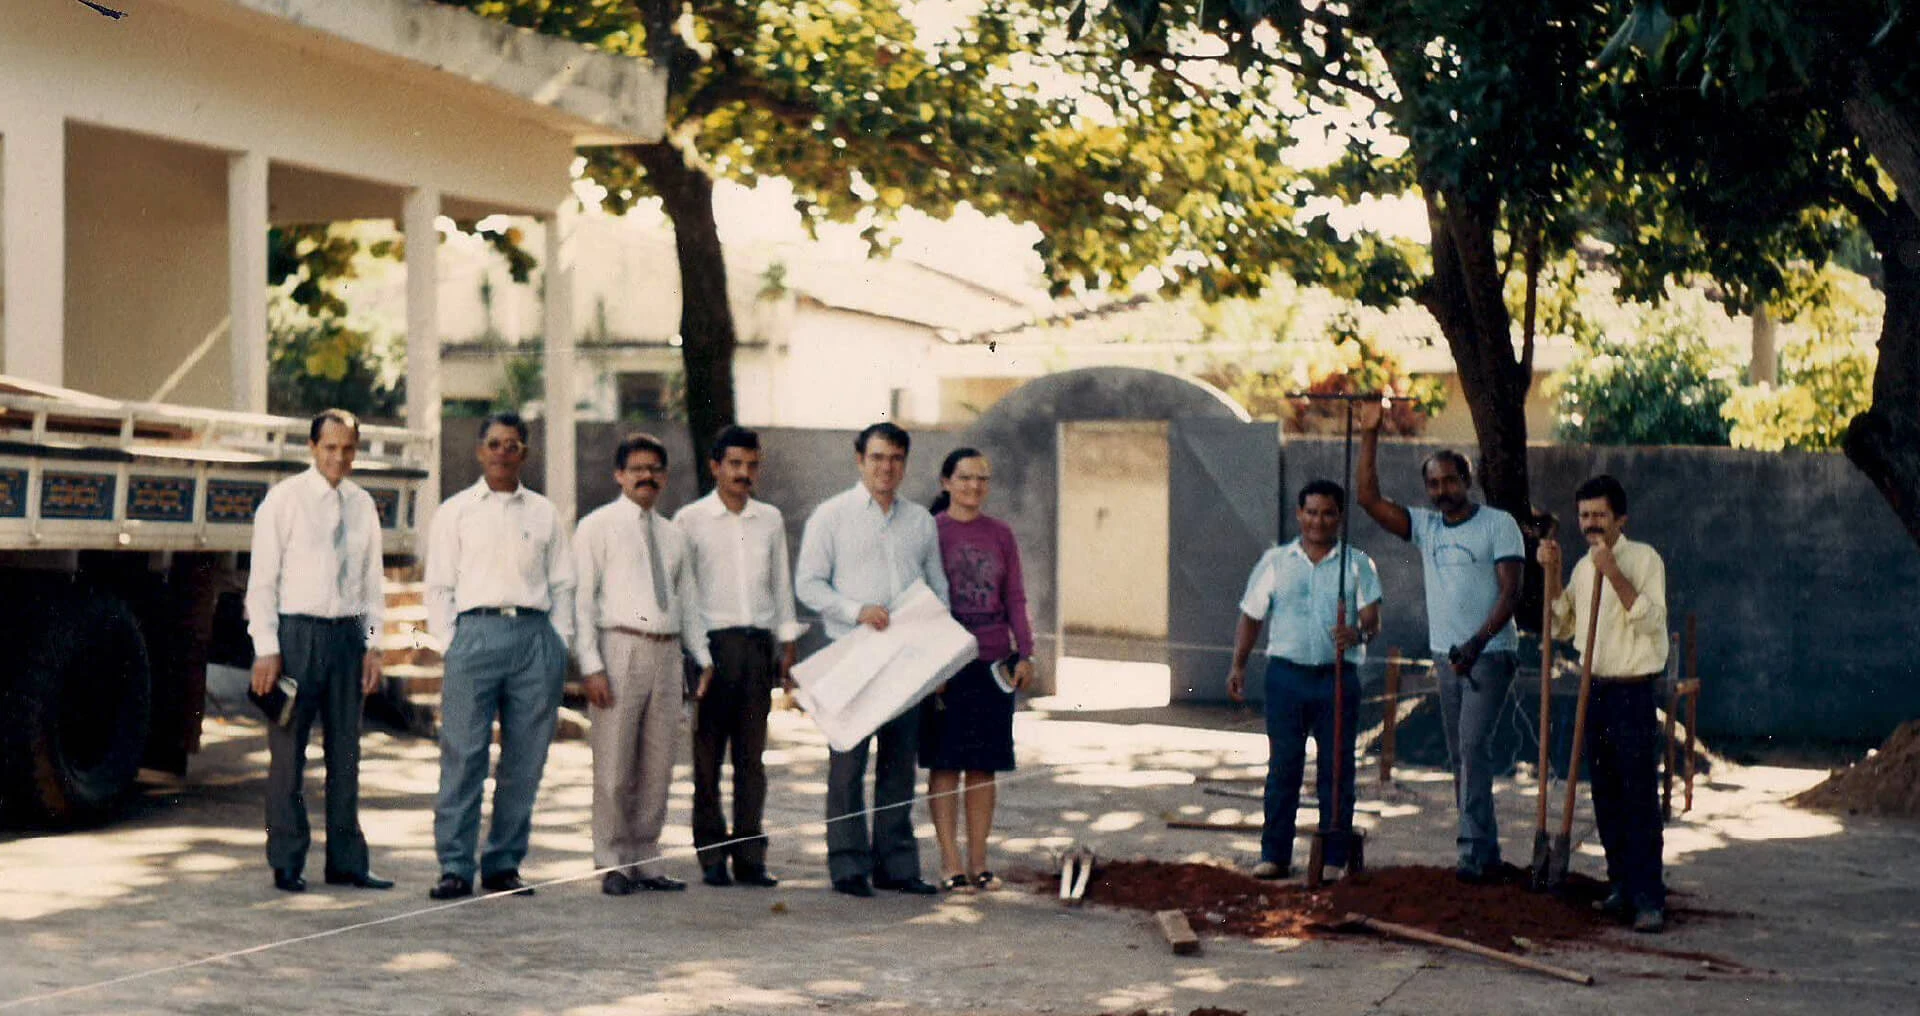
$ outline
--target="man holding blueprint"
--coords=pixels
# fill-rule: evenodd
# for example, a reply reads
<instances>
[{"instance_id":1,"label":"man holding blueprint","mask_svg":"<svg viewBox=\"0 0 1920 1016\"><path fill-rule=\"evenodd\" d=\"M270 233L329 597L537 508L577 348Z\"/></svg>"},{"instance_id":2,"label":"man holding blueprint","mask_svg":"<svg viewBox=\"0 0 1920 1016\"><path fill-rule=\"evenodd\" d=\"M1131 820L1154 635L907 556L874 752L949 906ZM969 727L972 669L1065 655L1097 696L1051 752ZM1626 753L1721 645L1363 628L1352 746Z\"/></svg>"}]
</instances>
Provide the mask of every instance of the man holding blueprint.
<instances>
[{"instance_id":1,"label":"man holding blueprint","mask_svg":"<svg viewBox=\"0 0 1920 1016\"><path fill-rule=\"evenodd\" d=\"M796 597L821 616L827 635L855 652L854 670L875 672L898 664L898 650L883 648L890 640L845 640L859 626L884 633L894 620L889 608L907 607L920 599L919 583L944 607L949 593L933 518L923 507L897 497L911 444L908 432L891 423L877 423L863 430L854 442L861 483L823 503L807 520L795 572ZM911 817L919 718L911 707L854 744L831 752L826 803L830 875L835 892L870 898L876 888L921 895L934 895L938 889L920 878L918 848ZM864 789L869 747L877 737L873 821L870 830L865 813ZM881 647L868 652L859 642L879 643Z\"/></svg>"}]
</instances>

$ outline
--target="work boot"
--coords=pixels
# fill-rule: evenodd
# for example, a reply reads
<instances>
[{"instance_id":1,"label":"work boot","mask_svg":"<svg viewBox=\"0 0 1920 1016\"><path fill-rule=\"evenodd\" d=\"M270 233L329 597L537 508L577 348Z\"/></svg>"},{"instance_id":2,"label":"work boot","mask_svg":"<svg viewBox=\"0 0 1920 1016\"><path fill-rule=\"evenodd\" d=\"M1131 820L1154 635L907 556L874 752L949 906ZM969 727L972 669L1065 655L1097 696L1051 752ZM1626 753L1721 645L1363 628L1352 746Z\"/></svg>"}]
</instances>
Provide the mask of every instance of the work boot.
<instances>
[{"instance_id":1,"label":"work boot","mask_svg":"<svg viewBox=\"0 0 1920 1016\"><path fill-rule=\"evenodd\" d=\"M1604 900L1594 904L1594 909L1605 915L1624 922L1629 920L1635 916L1635 909L1625 894L1620 889L1614 889Z\"/></svg>"},{"instance_id":2,"label":"work boot","mask_svg":"<svg viewBox=\"0 0 1920 1016\"><path fill-rule=\"evenodd\" d=\"M1666 924L1664 910L1658 907L1649 907L1638 910L1633 919L1632 928L1635 932L1649 934L1657 934L1663 932Z\"/></svg>"}]
</instances>

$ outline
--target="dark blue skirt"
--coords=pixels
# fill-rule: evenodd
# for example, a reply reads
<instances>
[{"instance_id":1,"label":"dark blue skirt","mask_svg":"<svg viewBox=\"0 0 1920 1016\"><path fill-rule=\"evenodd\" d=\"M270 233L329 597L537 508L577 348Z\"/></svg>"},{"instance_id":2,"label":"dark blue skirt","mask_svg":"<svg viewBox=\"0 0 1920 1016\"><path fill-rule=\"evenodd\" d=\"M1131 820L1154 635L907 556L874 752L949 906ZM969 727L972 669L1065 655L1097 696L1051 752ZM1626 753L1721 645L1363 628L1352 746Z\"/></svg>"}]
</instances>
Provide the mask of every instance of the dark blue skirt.
<instances>
[{"instance_id":1,"label":"dark blue skirt","mask_svg":"<svg viewBox=\"0 0 1920 1016\"><path fill-rule=\"evenodd\" d=\"M1002 691L993 678L987 661L975 660L950 679L944 692L929 696L920 706L919 765L928 770L1008 772L1016 768L1012 732L1015 695Z\"/></svg>"}]
</instances>

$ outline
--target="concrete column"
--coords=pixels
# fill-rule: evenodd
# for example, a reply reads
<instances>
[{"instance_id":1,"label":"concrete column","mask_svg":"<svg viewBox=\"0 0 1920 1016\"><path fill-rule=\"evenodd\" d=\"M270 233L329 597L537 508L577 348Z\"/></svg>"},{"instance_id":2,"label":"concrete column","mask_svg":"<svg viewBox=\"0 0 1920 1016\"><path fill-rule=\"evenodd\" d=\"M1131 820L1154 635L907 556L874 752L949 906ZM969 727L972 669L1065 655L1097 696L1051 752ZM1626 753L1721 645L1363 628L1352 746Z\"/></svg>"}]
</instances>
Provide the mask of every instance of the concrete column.
<instances>
[{"instance_id":1,"label":"concrete column","mask_svg":"<svg viewBox=\"0 0 1920 1016\"><path fill-rule=\"evenodd\" d=\"M59 115L36 115L21 110L8 121L0 141L0 287L5 299L0 318L4 323L4 373L59 386L64 378L64 343L66 164L65 123Z\"/></svg>"},{"instance_id":2,"label":"concrete column","mask_svg":"<svg viewBox=\"0 0 1920 1016\"><path fill-rule=\"evenodd\" d=\"M577 359L574 313L574 234L578 215L571 196L545 219L546 233L544 304L544 375L546 422L544 457L546 494L569 524L577 515L575 379Z\"/></svg>"},{"instance_id":3,"label":"concrete column","mask_svg":"<svg viewBox=\"0 0 1920 1016\"><path fill-rule=\"evenodd\" d=\"M403 207L403 227L407 273L406 288L407 387L406 422L409 429L433 437L425 466L430 475L419 485L414 518L423 550L432 514L441 501L440 466L441 396L437 266L440 238L435 224L440 212L441 196L435 188L417 188L407 192Z\"/></svg>"},{"instance_id":4,"label":"concrete column","mask_svg":"<svg viewBox=\"0 0 1920 1016\"><path fill-rule=\"evenodd\" d=\"M267 249L269 225L268 204L268 159L263 153L248 151L229 156L228 193L230 334L233 408L258 413L267 412L268 397Z\"/></svg>"}]
</instances>

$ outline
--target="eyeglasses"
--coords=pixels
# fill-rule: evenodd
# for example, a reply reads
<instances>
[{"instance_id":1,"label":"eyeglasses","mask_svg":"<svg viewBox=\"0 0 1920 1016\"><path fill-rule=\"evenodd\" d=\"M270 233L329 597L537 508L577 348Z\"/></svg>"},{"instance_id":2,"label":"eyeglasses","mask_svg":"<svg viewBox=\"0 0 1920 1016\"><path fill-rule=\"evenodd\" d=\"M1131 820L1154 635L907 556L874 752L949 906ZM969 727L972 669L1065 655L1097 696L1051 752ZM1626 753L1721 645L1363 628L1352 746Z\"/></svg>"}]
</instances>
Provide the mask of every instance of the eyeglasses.
<instances>
[{"instance_id":1,"label":"eyeglasses","mask_svg":"<svg viewBox=\"0 0 1920 1016\"><path fill-rule=\"evenodd\" d=\"M488 451L501 452L510 455L515 455L525 450L527 446L523 442L513 439L490 439L484 442L484 446Z\"/></svg>"}]
</instances>

